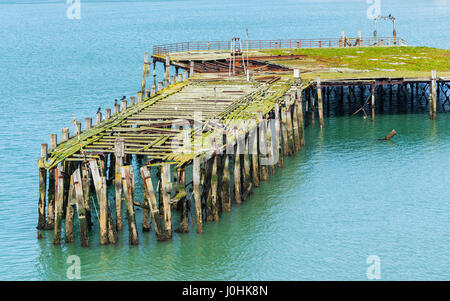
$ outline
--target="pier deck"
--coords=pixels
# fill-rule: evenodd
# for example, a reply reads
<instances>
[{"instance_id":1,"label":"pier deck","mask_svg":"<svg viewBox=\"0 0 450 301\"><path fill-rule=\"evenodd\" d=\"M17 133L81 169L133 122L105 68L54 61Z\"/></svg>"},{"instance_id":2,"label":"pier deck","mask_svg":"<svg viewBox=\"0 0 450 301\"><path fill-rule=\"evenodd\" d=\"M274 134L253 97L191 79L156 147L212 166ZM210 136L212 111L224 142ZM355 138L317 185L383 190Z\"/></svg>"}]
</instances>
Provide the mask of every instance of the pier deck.
<instances>
[{"instance_id":1,"label":"pier deck","mask_svg":"<svg viewBox=\"0 0 450 301\"><path fill-rule=\"evenodd\" d=\"M374 43L369 39L342 39L331 40L294 40L252 41L248 53L244 50L231 66L229 44L218 42L156 46L153 55L153 81L151 89L146 89L150 63L146 55L142 86L138 94L115 104L113 113L108 109L105 115L97 111L95 126L89 117L83 130L80 122L74 121L74 135L69 136L69 128L63 128L61 142L57 141L56 134L51 135L50 149L43 143L39 165L40 184L38 229L54 229L54 244L61 244L61 221L66 219L66 243L72 240L73 207L77 208L83 246L88 246L87 225L92 226L91 203L97 204L101 244L116 243L117 232L122 230L122 215L126 211L131 244L139 244L134 207L144 208L142 227L144 233L154 227L158 241L172 238L172 210L180 211L180 225L175 231L180 233L189 232L189 224L196 223L197 232L202 232L204 222L219 221L219 213L230 211L231 203L242 203L262 181L267 181L277 167L283 167L283 156L292 156L305 145L304 126L313 126L317 115L320 126L324 128L324 111L329 114L331 101L335 100L341 111L347 98L349 114L370 114L373 122L377 111L382 111L385 97L392 101L394 91L398 102L407 110L408 103L429 108L430 119L435 119L438 103L444 112L450 105L450 51L423 47L389 46L365 47ZM145 192L143 203L134 200L135 165L139 165ZM155 64L164 63L164 80L157 82ZM186 169L192 166L192 181L186 185ZM115 202L110 202L107 189L114 190ZM301 70L300 77L293 78L294 69ZM195 218L189 218L188 210L195 211ZM95 190L95 197L91 198L91 185ZM390 38L379 38L389 45ZM303 49L308 44L315 49ZM353 111L351 104L360 108Z\"/></svg>"}]
</instances>

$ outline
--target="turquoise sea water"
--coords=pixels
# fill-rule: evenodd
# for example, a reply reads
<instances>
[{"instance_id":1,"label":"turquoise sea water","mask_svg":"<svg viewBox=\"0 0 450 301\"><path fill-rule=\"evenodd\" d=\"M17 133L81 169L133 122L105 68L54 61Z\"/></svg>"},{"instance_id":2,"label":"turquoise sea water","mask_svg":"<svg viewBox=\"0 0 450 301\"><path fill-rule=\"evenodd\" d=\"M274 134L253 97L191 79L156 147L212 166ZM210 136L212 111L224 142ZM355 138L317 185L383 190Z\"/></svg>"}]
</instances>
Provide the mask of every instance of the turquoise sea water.
<instances>
[{"instance_id":1,"label":"turquoise sea water","mask_svg":"<svg viewBox=\"0 0 450 301\"><path fill-rule=\"evenodd\" d=\"M140 234L141 244L137 247L128 247L127 232L123 232L118 245L99 247L98 233L92 233L90 250L81 249L78 239L72 245L52 246L51 232L45 232L42 240L36 240L38 177L36 166L41 142L48 142L49 135L72 123L72 113L79 119L95 115L97 107L112 107L114 98L135 94L141 83L143 54L157 44L193 40L228 40L234 36L244 37L248 27L251 39L337 37L342 28L350 35L356 35L359 27L368 36L372 30L372 22L365 16L368 5L364 0L338 1L143 1L81 1L81 20L67 20L65 1L1 1L0 6L0 119L2 123L0 130L0 280L66 280L67 257L76 254L81 260L82 280L366 280L366 256L377 255L381 261L382 280L403 280L448 279L450 267L449 235L450 165L450 115L442 112L435 123L424 114L378 115L375 124L358 117L333 117L326 120L326 128L310 127L306 130L307 147L294 157L286 159L286 168L277 170L276 176L256 190L244 205L234 206L231 214L222 214L220 223L207 225L203 234L174 235L173 242L156 243L153 233ZM381 1L382 13L391 13L398 18L397 31L408 43L449 49L450 1L388 1ZM400 134L386 144L375 141L394 128ZM379 35L390 35L391 26L387 23L379 26Z\"/></svg>"}]
</instances>

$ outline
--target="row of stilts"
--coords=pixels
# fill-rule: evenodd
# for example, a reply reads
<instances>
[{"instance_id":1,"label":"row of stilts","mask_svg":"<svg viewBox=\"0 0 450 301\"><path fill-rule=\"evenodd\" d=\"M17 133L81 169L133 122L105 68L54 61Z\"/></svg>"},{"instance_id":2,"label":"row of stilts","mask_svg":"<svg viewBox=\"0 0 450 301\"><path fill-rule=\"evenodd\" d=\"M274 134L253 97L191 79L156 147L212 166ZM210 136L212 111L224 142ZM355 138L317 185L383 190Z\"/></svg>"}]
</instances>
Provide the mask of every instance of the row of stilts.
<instances>
[{"instance_id":1,"label":"row of stilts","mask_svg":"<svg viewBox=\"0 0 450 301\"><path fill-rule=\"evenodd\" d=\"M118 241L118 233L124 229L123 215L126 215L130 245L139 245L139 234L153 230L158 241L171 240L173 231L184 234L195 227L198 233L202 233L205 223L219 221L221 213L231 212L232 204L238 204L247 200L253 190L275 173L276 166L283 167L284 163L283 156L292 156L305 145L302 94L301 86L295 86L284 98L275 103L271 112L256 112L251 120L236 123L221 134L211 139L210 148L202 151L186 165L176 165L171 162L142 163L145 158L126 153L124 138L117 138L114 145L114 153L101 154L96 158L90 158L83 161L64 161L58 166L50 170L39 168L39 207L38 230L54 230L53 241L55 245L61 244L63 233L65 243L74 242L74 225L78 225L82 247L92 246L89 233L94 227L98 227L101 245L114 244ZM135 199L135 184L139 182L143 182L144 194L143 199ZM136 206L143 210L141 227L143 232L139 231L135 211ZM47 146L43 143L41 151L41 159L45 160L47 155ZM172 219L172 213L178 213L180 218ZM172 227L173 220L177 220L177 227ZM140 174L142 181L138 181L136 173ZM132 164L133 158L137 159L136 164ZM108 190L114 190L113 194L108 194ZM188 177L191 181L186 183Z\"/></svg>"}]
</instances>

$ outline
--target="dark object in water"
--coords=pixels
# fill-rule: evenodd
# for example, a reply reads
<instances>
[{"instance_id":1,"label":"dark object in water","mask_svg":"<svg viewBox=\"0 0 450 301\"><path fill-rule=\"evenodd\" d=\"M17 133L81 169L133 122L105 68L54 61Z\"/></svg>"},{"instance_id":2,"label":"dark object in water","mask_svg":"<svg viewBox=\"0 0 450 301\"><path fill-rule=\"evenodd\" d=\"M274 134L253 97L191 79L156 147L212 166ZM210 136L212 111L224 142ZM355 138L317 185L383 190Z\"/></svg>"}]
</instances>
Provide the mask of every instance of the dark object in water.
<instances>
[{"instance_id":1,"label":"dark object in water","mask_svg":"<svg viewBox=\"0 0 450 301\"><path fill-rule=\"evenodd\" d=\"M380 141L387 141L389 140L397 134L398 133L394 130L396 129L394 129L389 133L382 139L377 139Z\"/></svg>"}]
</instances>

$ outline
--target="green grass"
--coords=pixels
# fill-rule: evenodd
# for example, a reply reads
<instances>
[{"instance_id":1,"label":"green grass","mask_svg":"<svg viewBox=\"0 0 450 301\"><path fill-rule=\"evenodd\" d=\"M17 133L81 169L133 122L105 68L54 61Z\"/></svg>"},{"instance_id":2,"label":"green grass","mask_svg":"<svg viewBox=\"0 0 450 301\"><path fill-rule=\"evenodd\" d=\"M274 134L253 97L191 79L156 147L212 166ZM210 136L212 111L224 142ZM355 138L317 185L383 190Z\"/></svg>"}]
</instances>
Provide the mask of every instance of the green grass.
<instances>
[{"instance_id":1,"label":"green grass","mask_svg":"<svg viewBox=\"0 0 450 301\"><path fill-rule=\"evenodd\" d=\"M309 71L313 73L333 73L329 68L335 68L340 71L335 71L338 78L345 74L348 77L373 77L375 74L381 76L400 76L404 77L411 76L415 77L420 76L429 76L430 70L435 70L439 73L447 75L450 73L450 50L439 49L426 47L413 47L404 46L400 47L364 47L342 48L287 49L263 50L260 52L270 55L307 55L305 59L271 61L275 63L290 67L298 67L305 71Z\"/></svg>"}]
</instances>

